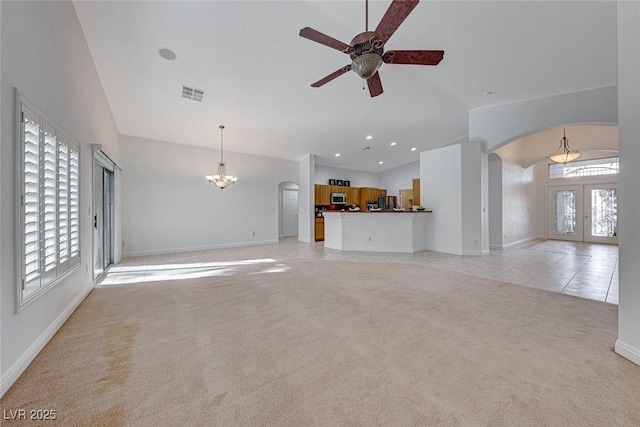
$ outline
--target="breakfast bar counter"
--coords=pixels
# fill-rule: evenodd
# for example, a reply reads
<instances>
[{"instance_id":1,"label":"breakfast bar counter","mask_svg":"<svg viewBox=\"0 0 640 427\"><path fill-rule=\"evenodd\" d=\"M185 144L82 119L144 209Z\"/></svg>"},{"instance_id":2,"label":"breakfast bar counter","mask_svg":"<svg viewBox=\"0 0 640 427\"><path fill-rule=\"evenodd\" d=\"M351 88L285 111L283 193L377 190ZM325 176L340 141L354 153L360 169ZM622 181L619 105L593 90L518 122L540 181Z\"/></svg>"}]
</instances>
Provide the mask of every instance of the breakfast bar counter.
<instances>
[{"instance_id":1,"label":"breakfast bar counter","mask_svg":"<svg viewBox=\"0 0 640 427\"><path fill-rule=\"evenodd\" d=\"M381 211L377 212L365 211L325 211L323 214L325 219L324 230L324 247L345 251L363 251L412 253L427 250L427 225L431 211Z\"/></svg>"}]
</instances>

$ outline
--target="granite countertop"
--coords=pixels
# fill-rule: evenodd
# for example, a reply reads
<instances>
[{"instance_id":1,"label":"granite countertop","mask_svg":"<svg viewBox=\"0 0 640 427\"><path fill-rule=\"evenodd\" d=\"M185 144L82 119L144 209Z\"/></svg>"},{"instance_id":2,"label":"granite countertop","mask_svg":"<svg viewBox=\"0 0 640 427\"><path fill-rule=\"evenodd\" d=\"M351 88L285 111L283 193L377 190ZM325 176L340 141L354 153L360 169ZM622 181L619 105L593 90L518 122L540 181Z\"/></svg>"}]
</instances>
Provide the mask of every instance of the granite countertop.
<instances>
[{"instance_id":1,"label":"granite countertop","mask_svg":"<svg viewBox=\"0 0 640 427\"><path fill-rule=\"evenodd\" d=\"M370 213L374 214L379 213L431 213L434 211L430 210L424 210L420 211L406 210L402 211L384 210L377 211L359 210L353 211L347 210L328 210L323 212L323 214L326 213L336 212L337 213Z\"/></svg>"}]
</instances>

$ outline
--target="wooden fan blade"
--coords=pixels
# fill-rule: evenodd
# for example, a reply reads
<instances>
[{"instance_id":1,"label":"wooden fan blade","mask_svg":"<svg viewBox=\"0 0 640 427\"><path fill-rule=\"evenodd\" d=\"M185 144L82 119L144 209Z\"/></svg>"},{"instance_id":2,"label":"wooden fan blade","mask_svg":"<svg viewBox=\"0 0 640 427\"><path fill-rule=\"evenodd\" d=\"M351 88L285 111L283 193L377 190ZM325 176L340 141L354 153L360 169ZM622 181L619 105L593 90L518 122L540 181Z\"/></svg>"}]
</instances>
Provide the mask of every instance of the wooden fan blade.
<instances>
[{"instance_id":1,"label":"wooden fan blade","mask_svg":"<svg viewBox=\"0 0 640 427\"><path fill-rule=\"evenodd\" d=\"M378 25L375 31L378 40L384 45L411 12L415 8L419 2L419 0L393 0L382 19Z\"/></svg>"},{"instance_id":2,"label":"wooden fan blade","mask_svg":"<svg viewBox=\"0 0 640 427\"><path fill-rule=\"evenodd\" d=\"M353 51L353 48L349 45L324 34L320 32L309 27L304 27L306 28L301 29L299 33L300 36L335 49L341 51L345 53L349 53Z\"/></svg>"},{"instance_id":3,"label":"wooden fan blade","mask_svg":"<svg viewBox=\"0 0 640 427\"><path fill-rule=\"evenodd\" d=\"M348 65L332 73L320 80L316 82L311 85L313 87L320 87L345 73L351 70L351 65Z\"/></svg>"},{"instance_id":4,"label":"wooden fan blade","mask_svg":"<svg viewBox=\"0 0 640 427\"><path fill-rule=\"evenodd\" d=\"M383 58L383 62L391 64L404 64L427 65L438 65L443 58L444 51L440 50L399 50L394 51L392 50L384 53Z\"/></svg>"},{"instance_id":5,"label":"wooden fan blade","mask_svg":"<svg viewBox=\"0 0 640 427\"><path fill-rule=\"evenodd\" d=\"M377 71L373 76L368 79L367 82L369 89L371 98L379 95L383 93L383 90L379 73Z\"/></svg>"}]
</instances>

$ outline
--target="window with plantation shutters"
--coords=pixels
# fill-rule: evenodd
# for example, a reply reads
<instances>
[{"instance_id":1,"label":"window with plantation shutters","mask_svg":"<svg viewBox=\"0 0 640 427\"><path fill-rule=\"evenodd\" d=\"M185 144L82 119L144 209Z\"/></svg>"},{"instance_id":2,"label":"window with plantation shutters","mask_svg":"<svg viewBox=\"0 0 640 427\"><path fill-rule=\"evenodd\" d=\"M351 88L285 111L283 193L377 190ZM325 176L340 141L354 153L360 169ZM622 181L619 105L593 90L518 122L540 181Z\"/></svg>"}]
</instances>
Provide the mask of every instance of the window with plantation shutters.
<instances>
[{"instance_id":1,"label":"window with plantation shutters","mask_svg":"<svg viewBox=\"0 0 640 427\"><path fill-rule=\"evenodd\" d=\"M20 187L19 213L18 217L20 234L17 240L21 263L17 297L18 309L54 285L79 265L80 259L80 155L79 146L18 95L19 109L19 163L17 168Z\"/></svg>"}]
</instances>

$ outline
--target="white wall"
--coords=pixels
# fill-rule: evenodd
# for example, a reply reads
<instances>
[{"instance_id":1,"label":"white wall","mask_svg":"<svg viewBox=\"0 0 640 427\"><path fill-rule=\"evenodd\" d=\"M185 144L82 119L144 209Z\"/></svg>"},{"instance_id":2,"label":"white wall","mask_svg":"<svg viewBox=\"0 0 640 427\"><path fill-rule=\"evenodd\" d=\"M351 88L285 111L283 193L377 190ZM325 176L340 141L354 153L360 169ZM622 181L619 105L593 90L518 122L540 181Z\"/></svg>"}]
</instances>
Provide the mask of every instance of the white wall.
<instances>
[{"instance_id":1,"label":"white wall","mask_svg":"<svg viewBox=\"0 0 640 427\"><path fill-rule=\"evenodd\" d=\"M380 174L356 170L316 164L314 168L314 176L313 183L327 185L329 179L344 180L350 180L350 187L370 187L379 188L381 185Z\"/></svg>"},{"instance_id":2,"label":"white wall","mask_svg":"<svg viewBox=\"0 0 640 427\"><path fill-rule=\"evenodd\" d=\"M399 196L399 190L412 189L413 179L420 178L420 161L418 160L407 164L387 171L380 174L380 188L383 188L387 190L387 195L395 196Z\"/></svg>"},{"instance_id":3,"label":"white wall","mask_svg":"<svg viewBox=\"0 0 640 427\"><path fill-rule=\"evenodd\" d=\"M461 144L455 145L422 152L420 158L421 204L431 210L430 219L427 230L427 237L428 250L462 255L462 149Z\"/></svg>"},{"instance_id":4,"label":"white wall","mask_svg":"<svg viewBox=\"0 0 640 427\"><path fill-rule=\"evenodd\" d=\"M545 183L536 183L536 167L522 168L517 162L520 156L519 150L524 149L516 144L510 144L500 148L496 152L502 159L502 222L503 226L501 244L506 246L544 235L543 229L538 229L540 222L540 216L544 217L544 200L540 194L541 189Z\"/></svg>"},{"instance_id":5,"label":"white wall","mask_svg":"<svg viewBox=\"0 0 640 427\"><path fill-rule=\"evenodd\" d=\"M619 284L618 337L615 348L617 352L640 366L640 287L637 282L640 275L640 223L640 194L638 190L640 179L640 94L640 2L618 2L618 80L620 156L620 199L619 216L620 220L619 257Z\"/></svg>"},{"instance_id":6,"label":"white wall","mask_svg":"<svg viewBox=\"0 0 640 427\"><path fill-rule=\"evenodd\" d=\"M123 164L123 239L125 243L123 250L125 256L277 242L279 215L279 184L285 181L298 182L298 162L230 152L224 152L228 173L239 176L238 182L223 191L206 181L205 176L216 172L220 154L218 150L127 136L121 136L121 145Z\"/></svg>"},{"instance_id":7,"label":"white wall","mask_svg":"<svg viewBox=\"0 0 640 427\"><path fill-rule=\"evenodd\" d=\"M93 287L91 276L92 250L91 208L92 202L92 154L88 142L98 142L104 145L117 160L119 156L118 132L80 26L72 2L0 2L1 28L1 139L1 233L0 272L1 338L0 367L2 375L0 392L4 393L76 307ZM28 100L59 127L81 144L80 198L81 266L66 279L17 313L14 306L16 286L14 227L15 189L15 162L14 107L13 87L17 87Z\"/></svg>"}]
</instances>

